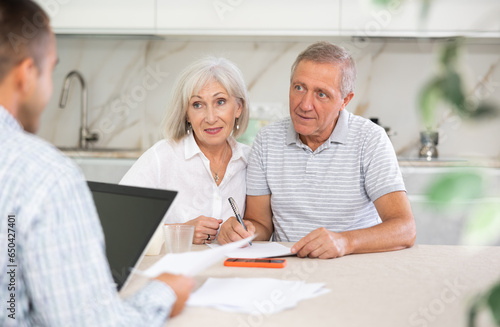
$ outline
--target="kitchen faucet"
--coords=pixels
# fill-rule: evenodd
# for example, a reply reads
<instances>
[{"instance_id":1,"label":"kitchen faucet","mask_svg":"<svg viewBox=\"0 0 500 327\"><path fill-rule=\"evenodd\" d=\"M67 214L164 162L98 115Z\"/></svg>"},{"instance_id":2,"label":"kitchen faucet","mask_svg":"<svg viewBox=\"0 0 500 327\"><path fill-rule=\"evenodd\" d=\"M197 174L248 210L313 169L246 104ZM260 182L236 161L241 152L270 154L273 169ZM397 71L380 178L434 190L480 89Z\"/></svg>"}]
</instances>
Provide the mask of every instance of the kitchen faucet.
<instances>
[{"instance_id":1,"label":"kitchen faucet","mask_svg":"<svg viewBox=\"0 0 500 327\"><path fill-rule=\"evenodd\" d=\"M62 92L59 104L60 108L65 108L67 101L69 90L71 83L73 77L77 77L80 82L82 90L81 91L81 123L79 139L79 149L88 149L88 145L92 142L96 142L99 137L97 133L90 133L88 129L88 119L87 115L88 111L87 104L87 88L86 83L82 75L78 71L74 70L67 74L65 78Z\"/></svg>"}]
</instances>

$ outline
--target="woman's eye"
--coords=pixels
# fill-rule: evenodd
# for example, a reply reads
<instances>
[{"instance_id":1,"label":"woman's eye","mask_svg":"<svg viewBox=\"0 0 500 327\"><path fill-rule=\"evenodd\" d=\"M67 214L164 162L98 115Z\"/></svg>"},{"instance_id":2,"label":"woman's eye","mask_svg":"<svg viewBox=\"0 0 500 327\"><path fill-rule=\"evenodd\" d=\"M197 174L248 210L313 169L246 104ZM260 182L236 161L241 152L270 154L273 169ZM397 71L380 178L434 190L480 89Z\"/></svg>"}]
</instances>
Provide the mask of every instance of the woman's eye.
<instances>
[{"instance_id":1,"label":"woman's eye","mask_svg":"<svg viewBox=\"0 0 500 327\"><path fill-rule=\"evenodd\" d=\"M201 104L202 103L196 102L192 104L193 108L197 109L201 108Z\"/></svg>"},{"instance_id":2,"label":"woman's eye","mask_svg":"<svg viewBox=\"0 0 500 327\"><path fill-rule=\"evenodd\" d=\"M226 100L224 99L218 99L217 102L218 105L224 105L226 102Z\"/></svg>"}]
</instances>

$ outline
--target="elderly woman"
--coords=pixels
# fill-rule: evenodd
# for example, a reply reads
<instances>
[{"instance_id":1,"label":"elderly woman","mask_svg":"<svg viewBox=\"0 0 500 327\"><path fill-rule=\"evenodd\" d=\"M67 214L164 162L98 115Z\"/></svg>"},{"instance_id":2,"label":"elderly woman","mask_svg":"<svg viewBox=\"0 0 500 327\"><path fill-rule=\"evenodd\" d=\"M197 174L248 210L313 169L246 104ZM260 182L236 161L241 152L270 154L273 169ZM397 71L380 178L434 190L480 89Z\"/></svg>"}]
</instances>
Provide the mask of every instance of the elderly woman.
<instances>
[{"instance_id":1,"label":"elderly woman","mask_svg":"<svg viewBox=\"0 0 500 327\"><path fill-rule=\"evenodd\" d=\"M178 195L166 216L165 223L183 223L195 226L193 243L197 244L208 243L215 240L220 224L228 218L234 215L228 201L228 197L233 197L243 211L245 206L247 157L251 148L238 142L234 139L244 133L249 119L249 113L246 87L239 69L227 59L209 57L195 62L185 69L179 77L171 97L162 126L164 138L155 144L142 155L121 180L120 184L144 187L178 190ZM154 235L152 244L160 244L155 251L148 250L148 254L155 254L161 248L162 236L160 229Z\"/></svg>"}]
</instances>

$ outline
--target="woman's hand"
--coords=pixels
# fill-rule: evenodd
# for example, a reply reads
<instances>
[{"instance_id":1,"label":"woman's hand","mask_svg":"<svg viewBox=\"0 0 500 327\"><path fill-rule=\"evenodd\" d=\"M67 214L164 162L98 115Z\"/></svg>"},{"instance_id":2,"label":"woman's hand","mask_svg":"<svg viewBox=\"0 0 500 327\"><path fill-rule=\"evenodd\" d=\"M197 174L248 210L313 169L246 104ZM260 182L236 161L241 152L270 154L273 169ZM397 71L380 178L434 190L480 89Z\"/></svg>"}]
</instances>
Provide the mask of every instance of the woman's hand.
<instances>
[{"instance_id":1,"label":"woman's hand","mask_svg":"<svg viewBox=\"0 0 500 327\"><path fill-rule=\"evenodd\" d=\"M218 219L204 216L200 216L185 223L186 224L195 226L195 229L193 239L193 244L198 244L211 243L211 241L215 240L216 235L220 225L223 221L222 219Z\"/></svg>"},{"instance_id":2,"label":"woman's hand","mask_svg":"<svg viewBox=\"0 0 500 327\"><path fill-rule=\"evenodd\" d=\"M249 221L245 220L243 221L247 229L247 231L239 222L234 216L229 218L222 224L218 238L219 243L221 244L231 243L246 238L255 234L255 227L253 223Z\"/></svg>"}]
</instances>

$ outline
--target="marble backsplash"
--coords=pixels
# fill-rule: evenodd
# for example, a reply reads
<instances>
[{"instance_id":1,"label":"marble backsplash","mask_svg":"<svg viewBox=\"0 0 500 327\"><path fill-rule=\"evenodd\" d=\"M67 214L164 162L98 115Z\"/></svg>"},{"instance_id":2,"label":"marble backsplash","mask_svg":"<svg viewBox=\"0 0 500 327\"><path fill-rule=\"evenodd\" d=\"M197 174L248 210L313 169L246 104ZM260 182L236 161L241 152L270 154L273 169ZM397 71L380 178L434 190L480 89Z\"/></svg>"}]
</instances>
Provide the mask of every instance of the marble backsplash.
<instances>
[{"instance_id":1,"label":"marble backsplash","mask_svg":"<svg viewBox=\"0 0 500 327\"><path fill-rule=\"evenodd\" d=\"M89 122L90 131L99 132L100 138L95 146L101 148L146 149L161 138L159 127L174 80L184 66L205 55L225 56L237 64L242 71L248 87L251 107L252 127L244 142L251 142L252 136L265 121L272 121L288 115L288 91L291 65L299 52L320 38L310 37L178 37L58 36L58 53L60 61L54 73L54 95L43 115L39 136L60 147L77 147L80 122L80 86L73 80L66 108L61 110L58 105L64 78L72 69L81 72L87 82ZM380 124L390 128L391 138L397 153L404 157L416 157L422 125L417 110L417 101L419 90L437 68L437 52L444 40L322 38L328 41L343 45L351 50L358 66L358 78L354 97L347 109L366 118L378 117ZM444 158L474 157L500 159L500 116L486 121L472 122L457 116L443 108L441 114L439 154ZM462 68L466 79L469 96L487 98L500 105L500 40L471 39L467 41L462 57Z\"/></svg>"}]
</instances>

